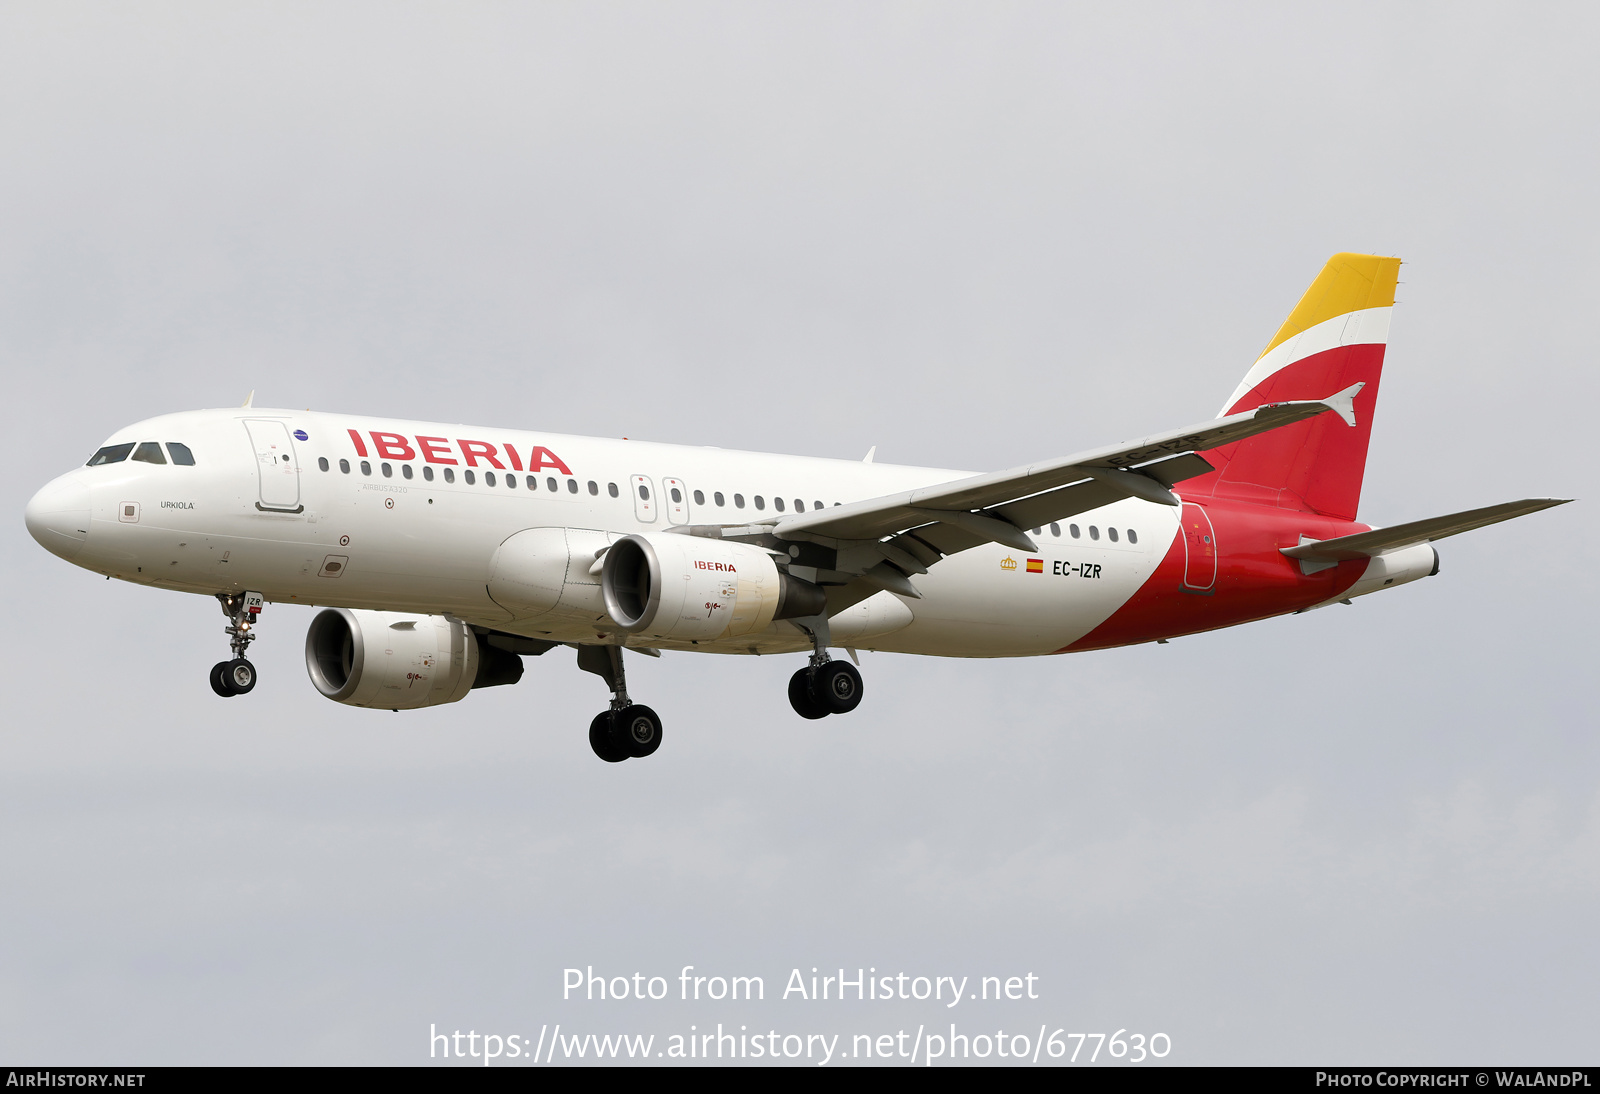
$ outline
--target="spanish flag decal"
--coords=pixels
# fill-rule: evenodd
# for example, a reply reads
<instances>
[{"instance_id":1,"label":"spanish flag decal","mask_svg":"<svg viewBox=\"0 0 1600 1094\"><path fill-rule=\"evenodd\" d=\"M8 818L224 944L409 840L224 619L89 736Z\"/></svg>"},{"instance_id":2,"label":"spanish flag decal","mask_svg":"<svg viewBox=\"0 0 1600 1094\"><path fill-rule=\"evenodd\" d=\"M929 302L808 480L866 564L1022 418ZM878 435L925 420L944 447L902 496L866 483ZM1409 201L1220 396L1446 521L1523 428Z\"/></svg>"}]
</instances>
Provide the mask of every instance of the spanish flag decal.
<instances>
[{"instance_id":1,"label":"spanish flag decal","mask_svg":"<svg viewBox=\"0 0 1600 1094\"><path fill-rule=\"evenodd\" d=\"M1043 559L1031 558L1027 560L1027 573L1043 573Z\"/></svg>"}]
</instances>

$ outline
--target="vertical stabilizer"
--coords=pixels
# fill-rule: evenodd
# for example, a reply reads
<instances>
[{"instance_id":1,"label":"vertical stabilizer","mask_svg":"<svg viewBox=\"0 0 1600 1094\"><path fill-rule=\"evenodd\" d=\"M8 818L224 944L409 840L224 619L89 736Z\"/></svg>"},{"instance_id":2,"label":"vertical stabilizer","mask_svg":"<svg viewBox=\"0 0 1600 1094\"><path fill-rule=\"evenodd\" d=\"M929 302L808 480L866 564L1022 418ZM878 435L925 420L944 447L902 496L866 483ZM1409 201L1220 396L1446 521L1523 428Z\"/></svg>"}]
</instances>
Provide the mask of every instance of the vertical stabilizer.
<instances>
[{"instance_id":1,"label":"vertical stabilizer","mask_svg":"<svg viewBox=\"0 0 1600 1094\"><path fill-rule=\"evenodd\" d=\"M1325 415L1205 453L1217 472L1184 484L1185 496L1214 495L1315 512L1350 521L1356 516L1400 264L1399 258L1345 253L1332 256L1225 404L1222 415L1244 412L1267 403L1323 398L1361 384L1353 399L1353 425L1335 415Z\"/></svg>"}]
</instances>

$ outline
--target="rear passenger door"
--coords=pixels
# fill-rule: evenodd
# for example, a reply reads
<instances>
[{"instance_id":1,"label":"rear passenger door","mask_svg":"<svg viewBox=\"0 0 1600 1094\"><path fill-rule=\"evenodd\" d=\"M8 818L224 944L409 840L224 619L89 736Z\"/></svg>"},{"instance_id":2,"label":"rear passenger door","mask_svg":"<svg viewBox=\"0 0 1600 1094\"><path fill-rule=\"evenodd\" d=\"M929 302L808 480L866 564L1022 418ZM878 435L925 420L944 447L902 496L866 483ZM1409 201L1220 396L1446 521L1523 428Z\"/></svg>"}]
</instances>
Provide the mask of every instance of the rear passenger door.
<instances>
[{"instance_id":1,"label":"rear passenger door","mask_svg":"<svg viewBox=\"0 0 1600 1094\"><path fill-rule=\"evenodd\" d=\"M1186 553L1184 587L1196 591L1210 591L1215 583L1217 570L1217 551L1213 526L1205 509L1193 503L1185 503L1182 508L1183 533Z\"/></svg>"}]
</instances>

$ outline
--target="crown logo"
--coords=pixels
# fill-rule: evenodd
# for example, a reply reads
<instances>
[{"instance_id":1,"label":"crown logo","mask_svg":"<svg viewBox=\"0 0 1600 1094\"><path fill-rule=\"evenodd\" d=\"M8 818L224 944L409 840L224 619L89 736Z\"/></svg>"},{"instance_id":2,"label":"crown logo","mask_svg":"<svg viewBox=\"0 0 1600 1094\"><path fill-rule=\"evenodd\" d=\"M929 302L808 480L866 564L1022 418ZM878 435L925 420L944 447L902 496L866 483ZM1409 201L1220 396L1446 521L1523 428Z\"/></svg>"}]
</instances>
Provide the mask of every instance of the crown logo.
<instances>
[{"instance_id":1,"label":"crown logo","mask_svg":"<svg viewBox=\"0 0 1600 1094\"><path fill-rule=\"evenodd\" d=\"M1013 558L1007 556L1000 563L1002 569L1008 571L1016 570L1018 567L1018 562Z\"/></svg>"}]
</instances>

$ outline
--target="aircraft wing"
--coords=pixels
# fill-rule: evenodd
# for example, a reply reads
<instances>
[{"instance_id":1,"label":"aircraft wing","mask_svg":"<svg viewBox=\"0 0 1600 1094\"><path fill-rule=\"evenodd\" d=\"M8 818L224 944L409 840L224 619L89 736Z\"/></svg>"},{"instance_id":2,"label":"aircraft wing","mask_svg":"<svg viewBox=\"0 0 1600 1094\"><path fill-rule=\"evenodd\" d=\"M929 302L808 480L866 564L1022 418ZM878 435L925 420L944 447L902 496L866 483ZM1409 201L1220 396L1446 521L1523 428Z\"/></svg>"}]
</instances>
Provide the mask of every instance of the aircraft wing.
<instances>
[{"instance_id":1,"label":"aircraft wing","mask_svg":"<svg viewBox=\"0 0 1600 1094\"><path fill-rule=\"evenodd\" d=\"M1547 499L1514 501L1463 512L1425 519L1324 541L1307 542L1298 546L1281 549L1283 554L1301 560L1334 562L1369 557L1391 550L1440 539L1566 503L1572 499Z\"/></svg>"},{"instance_id":2,"label":"aircraft wing","mask_svg":"<svg viewBox=\"0 0 1600 1094\"><path fill-rule=\"evenodd\" d=\"M1126 443L993 473L983 474L821 510L809 511L742 528L707 529L705 533L730 538L774 537L779 540L817 543L837 550L837 570L819 579L860 577L881 588L914 597L919 595L906 576L923 573L942 557L991 541L1030 553L1039 549L1023 529L1059 520L1132 496L1177 507L1182 502L1170 489L1173 484L1208 473L1213 467L1198 453L1332 411L1354 425L1353 399L1361 383L1323 399L1279 403Z\"/></svg>"}]
</instances>

